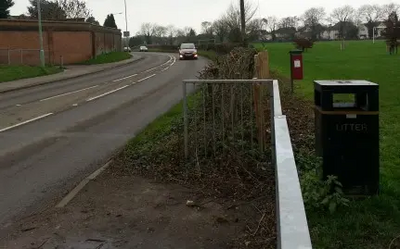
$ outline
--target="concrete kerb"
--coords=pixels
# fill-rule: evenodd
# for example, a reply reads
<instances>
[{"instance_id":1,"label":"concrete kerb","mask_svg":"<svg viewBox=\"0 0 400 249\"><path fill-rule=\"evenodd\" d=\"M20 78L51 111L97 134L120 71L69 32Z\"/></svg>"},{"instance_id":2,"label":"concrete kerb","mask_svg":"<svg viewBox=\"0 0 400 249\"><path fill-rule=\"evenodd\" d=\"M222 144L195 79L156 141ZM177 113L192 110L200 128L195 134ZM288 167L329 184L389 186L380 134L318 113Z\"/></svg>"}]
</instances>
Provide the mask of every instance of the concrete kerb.
<instances>
[{"instance_id":1,"label":"concrete kerb","mask_svg":"<svg viewBox=\"0 0 400 249\"><path fill-rule=\"evenodd\" d=\"M94 74L104 70L114 69L117 68L136 63L144 59L144 57L139 57L134 59L130 59L131 61L123 63L122 62L118 63L118 62L109 67L96 69L96 70L81 74L72 76L70 77L66 77L58 79L52 80L47 80L34 84L7 89L4 90L0 89L0 93L4 93L16 91L18 90L32 88L38 86L54 83L66 80L74 79L85 76Z\"/></svg>"}]
</instances>

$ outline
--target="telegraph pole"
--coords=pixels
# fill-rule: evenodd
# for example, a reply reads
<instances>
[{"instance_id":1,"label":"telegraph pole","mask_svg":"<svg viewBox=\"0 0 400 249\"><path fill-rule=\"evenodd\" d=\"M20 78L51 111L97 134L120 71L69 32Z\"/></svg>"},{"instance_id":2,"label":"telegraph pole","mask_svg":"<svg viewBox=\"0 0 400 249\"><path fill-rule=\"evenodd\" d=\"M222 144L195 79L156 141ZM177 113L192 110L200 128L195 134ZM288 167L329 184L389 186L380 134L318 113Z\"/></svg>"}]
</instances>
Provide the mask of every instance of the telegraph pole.
<instances>
[{"instance_id":1,"label":"telegraph pole","mask_svg":"<svg viewBox=\"0 0 400 249\"><path fill-rule=\"evenodd\" d=\"M243 46L246 47L247 47L246 36L246 24L245 7L245 0L240 0L240 4L241 22L241 30Z\"/></svg>"},{"instance_id":2,"label":"telegraph pole","mask_svg":"<svg viewBox=\"0 0 400 249\"><path fill-rule=\"evenodd\" d=\"M38 18L39 35L40 49L40 62L42 67L45 67L45 58L43 42L43 35L42 26L41 9L41 0L37 0Z\"/></svg>"}]
</instances>

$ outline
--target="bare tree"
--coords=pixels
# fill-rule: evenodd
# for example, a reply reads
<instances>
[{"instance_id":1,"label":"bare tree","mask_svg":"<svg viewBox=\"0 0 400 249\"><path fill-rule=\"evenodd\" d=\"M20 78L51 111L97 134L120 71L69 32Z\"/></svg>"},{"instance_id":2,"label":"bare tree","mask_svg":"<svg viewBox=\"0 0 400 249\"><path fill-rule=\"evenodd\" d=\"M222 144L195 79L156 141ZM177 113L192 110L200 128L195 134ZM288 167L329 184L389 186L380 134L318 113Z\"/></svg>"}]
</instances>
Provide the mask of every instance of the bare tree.
<instances>
[{"instance_id":1,"label":"bare tree","mask_svg":"<svg viewBox=\"0 0 400 249\"><path fill-rule=\"evenodd\" d=\"M177 29L176 27L172 25L168 25L166 28L167 35L170 37L175 37L177 33Z\"/></svg>"},{"instance_id":2,"label":"bare tree","mask_svg":"<svg viewBox=\"0 0 400 249\"><path fill-rule=\"evenodd\" d=\"M203 21L201 24L202 29L201 32L203 34L212 34L213 32L213 27L211 22L207 21Z\"/></svg>"},{"instance_id":3,"label":"bare tree","mask_svg":"<svg viewBox=\"0 0 400 249\"><path fill-rule=\"evenodd\" d=\"M192 29L191 27L187 26L183 28L184 36L189 36Z\"/></svg>"},{"instance_id":4,"label":"bare tree","mask_svg":"<svg viewBox=\"0 0 400 249\"><path fill-rule=\"evenodd\" d=\"M311 38L314 40L318 39L320 34L322 31L322 23L326 17L326 13L324 8L320 7L316 8L311 8L305 11L305 12L302 17L302 19L306 28L310 29L311 33Z\"/></svg>"},{"instance_id":5,"label":"bare tree","mask_svg":"<svg viewBox=\"0 0 400 249\"><path fill-rule=\"evenodd\" d=\"M143 23L141 26L139 33L140 35L144 36L145 40L147 44L151 44L152 42L152 38L155 34L156 31L155 28L156 25L152 23Z\"/></svg>"},{"instance_id":6,"label":"bare tree","mask_svg":"<svg viewBox=\"0 0 400 249\"><path fill-rule=\"evenodd\" d=\"M266 32L266 24L263 19L259 18L254 18L256 19L253 19L247 24L246 29L246 35L250 41L257 41L262 40L262 39Z\"/></svg>"},{"instance_id":7,"label":"bare tree","mask_svg":"<svg viewBox=\"0 0 400 249\"><path fill-rule=\"evenodd\" d=\"M379 23L383 20L384 16L384 11L382 7L378 5L362 5L358 10L358 14L359 16L361 21L367 23L365 24L368 29L368 36L371 37L373 36L373 29L378 26L379 26Z\"/></svg>"},{"instance_id":8,"label":"bare tree","mask_svg":"<svg viewBox=\"0 0 400 249\"><path fill-rule=\"evenodd\" d=\"M61 8L65 11L67 18L83 18L87 19L87 18L91 17L91 11L87 6L85 1L79 0L56 0L56 1Z\"/></svg>"},{"instance_id":9,"label":"bare tree","mask_svg":"<svg viewBox=\"0 0 400 249\"><path fill-rule=\"evenodd\" d=\"M353 7L349 5L345 5L345 6L334 9L330 17L331 21L339 24L339 35L341 39L342 37L342 49L344 49L344 40L346 35L347 29L347 27L352 21L356 12L354 8Z\"/></svg>"},{"instance_id":10,"label":"bare tree","mask_svg":"<svg viewBox=\"0 0 400 249\"><path fill-rule=\"evenodd\" d=\"M292 16L294 17L286 17L281 19L278 25L280 29L281 28L293 28L297 29L298 27L298 23L300 19L296 16Z\"/></svg>"},{"instance_id":11,"label":"bare tree","mask_svg":"<svg viewBox=\"0 0 400 249\"><path fill-rule=\"evenodd\" d=\"M391 14L392 16L392 13L396 13L398 16L400 13L400 5L396 3L391 3L389 4L383 5L382 9L384 17L384 19L388 19Z\"/></svg>"},{"instance_id":12,"label":"bare tree","mask_svg":"<svg viewBox=\"0 0 400 249\"><path fill-rule=\"evenodd\" d=\"M216 35L219 39L220 42L223 42L227 36L229 32L229 26L225 16L217 20L213 23L213 29Z\"/></svg>"},{"instance_id":13,"label":"bare tree","mask_svg":"<svg viewBox=\"0 0 400 249\"><path fill-rule=\"evenodd\" d=\"M170 46L171 45L173 45L175 38L177 35L177 30L173 25L169 25L166 27L166 31L168 38Z\"/></svg>"},{"instance_id":14,"label":"bare tree","mask_svg":"<svg viewBox=\"0 0 400 249\"><path fill-rule=\"evenodd\" d=\"M345 6L334 9L330 16L332 21L341 22L347 22L351 21L354 16L355 12L356 12L354 8L353 7L349 5L345 5Z\"/></svg>"},{"instance_id":15,"label":"bare tree","mask_svg":"<svg viewBox=\"0 0 400 249\"><path fill-rule=\"evenodd\" d=\"M155 24L154 27L154 36L159 37L165 37L167 33L167 29L166 27Z\"/></svg>"},{"instance_id":16,"label":"bare tree","mask_svg":"<svg viewBox=\"0 0 400 249\"><path fill-rule=\"evenodd\" d=\"M231 4L227 11L226 16L227 23L228 23L231 29L237 28L241 29L241 14L240 9L237 5ZM245 24L252 20L257 10L257 8L252 5L249 1L246 1L244 6L245 20Z\"/></svg>"},{"instance_id":17,"label":"bare tree","mask_svg":"<svg viewBox=\"0 0 400 249\"><path fill-rule=\"evenodd\" d=\"M272 38L272 40L275 40L276 38L276 30L277 32L279 22L277 17L273 16L269 16L264 21L264 22L268 23L266 24L268 32L271 34Z\"/></svg>"}]
</instances>

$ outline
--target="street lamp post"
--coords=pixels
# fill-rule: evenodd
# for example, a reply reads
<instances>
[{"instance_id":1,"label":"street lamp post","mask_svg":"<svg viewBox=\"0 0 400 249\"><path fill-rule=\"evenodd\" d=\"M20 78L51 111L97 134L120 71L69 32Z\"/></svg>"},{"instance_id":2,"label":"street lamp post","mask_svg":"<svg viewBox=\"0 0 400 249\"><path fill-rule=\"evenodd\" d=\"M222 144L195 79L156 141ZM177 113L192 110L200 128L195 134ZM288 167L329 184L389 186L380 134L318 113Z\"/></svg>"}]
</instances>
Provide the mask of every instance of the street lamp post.
<instances>
[{"instance_id":1,"label":"street lamp post","mask_svg":"<svg viewBox=\"0 0 400 249\"><path fill-rule=\"evenodd\" d=\"M43 43L43 34L42 27L41 10L41 0L37 0L38 18L39 37L40 49L40 62L42 67L45 67L45 59Z\"/></svg>"},{"instance_id":2,"label":"street lamp post","mask_svg":"<svg viewBox=\"0 0 400 249\"><path fill-rule=\"evenodd\" d=\"M128 31L128 27L127 14L127 5L126 0L124 0L125 12L125 23L126 27L125 31Z\"/></svg>"},{"instance_id":3,"label":"street lamp post","mask_svg":"<svg viewBox=\"0 0 400 249\"><path fill-rule=\"evenodd\" d=\"M126 0L124 0L125 12L125 31L126 37L124 37L126 41L126 46L128 49L129 45L129 36L128 27L127 12L127 5Z\"/></svg>"}]
</instances>

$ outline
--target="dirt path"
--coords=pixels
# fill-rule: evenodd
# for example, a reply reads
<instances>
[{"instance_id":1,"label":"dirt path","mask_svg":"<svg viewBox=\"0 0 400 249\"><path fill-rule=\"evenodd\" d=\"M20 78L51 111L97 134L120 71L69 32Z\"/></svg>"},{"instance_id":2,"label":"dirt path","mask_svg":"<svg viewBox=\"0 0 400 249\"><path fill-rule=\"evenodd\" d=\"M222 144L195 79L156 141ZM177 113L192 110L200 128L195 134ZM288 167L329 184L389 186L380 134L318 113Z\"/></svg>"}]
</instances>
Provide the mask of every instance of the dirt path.
<instances>
[{"instance_id":1,"label":"dirt path","mask_svg":"<svg viewBox=\"0 0 400 249\"><path fill-rule=\"evenodd\" d=\"M254 209L243 206L231 208L232 204L221 200L197 199L193 191L176 185L160 184L138 177L114 175L108 170L96 180L89 183L81 193L63 209L52 208L40 214L22 220L9 229L6 236L1 239L0 248L15 249L31 249L35 248L46 249L110 249L117 248L128 249L139 248L143 249L168 248L246 248L252 243L244 241L237 241L236 238L242 237L245 233L247 219L258 215ZM194 201L194 206L186 204L188 200Z\"/></svg>"}]
</instances>

